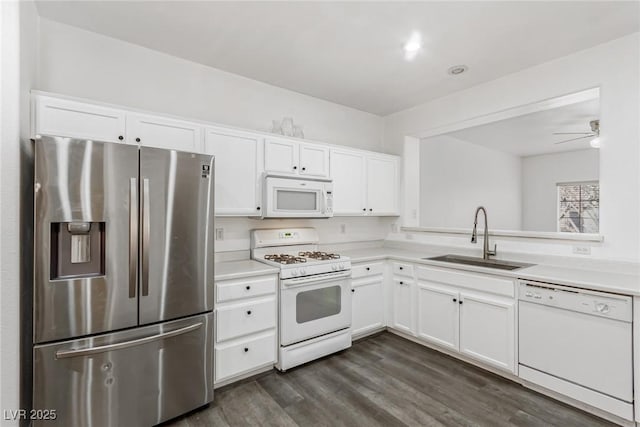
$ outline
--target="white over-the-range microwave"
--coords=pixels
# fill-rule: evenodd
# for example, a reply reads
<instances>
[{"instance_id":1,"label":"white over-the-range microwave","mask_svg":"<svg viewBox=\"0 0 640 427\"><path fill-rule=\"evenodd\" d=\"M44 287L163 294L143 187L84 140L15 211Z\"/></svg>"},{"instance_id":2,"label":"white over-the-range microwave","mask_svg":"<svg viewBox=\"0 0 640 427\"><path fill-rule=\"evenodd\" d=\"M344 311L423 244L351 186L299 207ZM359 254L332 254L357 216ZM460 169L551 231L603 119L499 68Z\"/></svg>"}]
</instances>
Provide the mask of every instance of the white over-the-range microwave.
<instances>
[{"instance_id":1,"label":"white over-the-range microwave","mask_svg":"<svg viewBox=\"0 0 640 427\"><path fill-rule=\"evenodd\" d=\"M333 185L332 180L291 177L276 175L266 175L264 179L263 194L263 208L261 218L328 218L333 216Z\"/></svg>"}]
</instances>

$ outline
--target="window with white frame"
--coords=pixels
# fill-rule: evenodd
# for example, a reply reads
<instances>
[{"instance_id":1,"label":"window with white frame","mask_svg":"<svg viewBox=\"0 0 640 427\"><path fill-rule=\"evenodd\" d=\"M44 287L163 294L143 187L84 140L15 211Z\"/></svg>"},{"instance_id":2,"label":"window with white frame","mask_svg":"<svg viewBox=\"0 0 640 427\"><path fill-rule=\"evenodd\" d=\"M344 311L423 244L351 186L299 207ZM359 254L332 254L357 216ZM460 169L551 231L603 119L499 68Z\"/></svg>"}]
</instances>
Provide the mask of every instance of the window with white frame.
<instances>
[{"instance_id":1,"label":"window with white frame","mask_svg":"<svg viewBox=\"0 0 640 427\"><path fill-rule=\"evenodd\" d=\"M562 232L579 233L599 233L599 182L595 181L589 181L589 182L557 183L558 199L558 231Z\"/></svg>"}]
</instances>

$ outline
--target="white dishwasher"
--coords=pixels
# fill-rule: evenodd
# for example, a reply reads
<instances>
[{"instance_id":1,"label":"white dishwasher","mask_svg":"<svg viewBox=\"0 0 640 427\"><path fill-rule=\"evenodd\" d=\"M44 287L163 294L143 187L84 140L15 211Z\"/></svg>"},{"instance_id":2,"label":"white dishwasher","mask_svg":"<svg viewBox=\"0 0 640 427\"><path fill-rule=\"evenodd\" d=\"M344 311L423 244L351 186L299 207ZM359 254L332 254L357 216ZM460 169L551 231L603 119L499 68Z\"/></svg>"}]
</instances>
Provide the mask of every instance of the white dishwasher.
<instances>
[{"instance_id":1,"label":"white dishwasher","mask_svg":"<svg viewBox=\"0 0 640 427\"><path fill-rule=\"evenodd\" d=\"M519 376L528 381L629 420L633 420L632 310L632 297L535 282L519 282Z\"/></svg>"}]
</instances>

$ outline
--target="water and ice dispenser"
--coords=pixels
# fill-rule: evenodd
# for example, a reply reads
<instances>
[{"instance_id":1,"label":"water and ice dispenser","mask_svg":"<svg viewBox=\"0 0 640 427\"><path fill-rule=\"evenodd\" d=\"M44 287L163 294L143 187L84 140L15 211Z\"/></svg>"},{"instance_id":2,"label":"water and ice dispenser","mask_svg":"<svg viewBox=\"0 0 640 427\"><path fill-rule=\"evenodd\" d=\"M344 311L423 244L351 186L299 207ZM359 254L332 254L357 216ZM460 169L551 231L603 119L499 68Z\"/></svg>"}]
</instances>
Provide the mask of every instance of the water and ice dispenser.
<instances>
[{"instance_id":1,"label":"water and ice dispenser","mask_svg":"<svg viewBox=\"0 0 640 427\"><path fill-rule=\"evenodd\" d=\"M105 274L105 222L53 222L51 226L51 280L62 279L101 276Z\"/></svg>"}]
</instances>

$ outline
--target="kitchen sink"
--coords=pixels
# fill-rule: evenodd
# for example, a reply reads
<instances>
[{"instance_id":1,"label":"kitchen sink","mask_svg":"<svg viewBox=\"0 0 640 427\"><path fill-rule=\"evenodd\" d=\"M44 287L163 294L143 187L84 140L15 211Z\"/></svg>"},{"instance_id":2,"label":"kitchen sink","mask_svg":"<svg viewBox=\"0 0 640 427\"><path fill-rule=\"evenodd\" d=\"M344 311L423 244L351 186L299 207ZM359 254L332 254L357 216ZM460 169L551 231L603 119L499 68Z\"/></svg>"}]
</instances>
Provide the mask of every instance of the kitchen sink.
<instances>
[{"instance_id":1,"label":"kitchen sink","mask_svg":"<svg viewBox=\"0 0 640 427\"><path fill-rule=\"evenodd\" d=\"M442 256L423 258L429 260L440 261L459 264L476 266L504 270L515 270L526 267L532 266L534 264L523 263L510 261L490 259L485 259L476 257L472 257L449 254Z\"/></svg>"}]
</instances>

